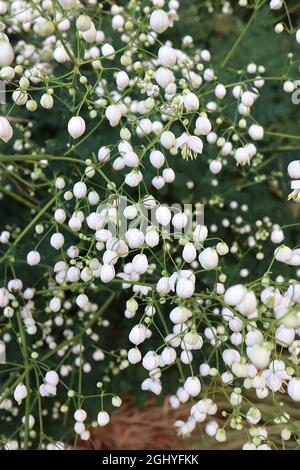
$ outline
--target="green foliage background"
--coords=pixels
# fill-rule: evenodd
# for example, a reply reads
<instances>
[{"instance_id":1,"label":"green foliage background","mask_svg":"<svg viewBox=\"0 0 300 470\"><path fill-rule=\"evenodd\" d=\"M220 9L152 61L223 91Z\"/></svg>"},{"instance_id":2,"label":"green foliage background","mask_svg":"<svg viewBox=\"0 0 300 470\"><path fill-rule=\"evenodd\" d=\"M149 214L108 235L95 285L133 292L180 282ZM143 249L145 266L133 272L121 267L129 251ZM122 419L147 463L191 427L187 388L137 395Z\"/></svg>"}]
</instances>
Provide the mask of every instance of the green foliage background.
<instances>
[{"instance_id":1,"label":"green foliage background","mask_svg":"<svg viewBox=\"0 0 300 470\"><path fill-rule=\"evenodd\" d=\"M240 204L248 204L250 210L243 216L253 228L257 220L269 215L272 222L284 225L299 221L299 210L297 204L286 202L289 191L289 180L286 174L287 162L299 157L300 141L299 126L300 122L299 107L292 104L290 96L282 92L282 82L267 82L254 109L254 117L269 131L298 136L299 140L282 137L267 136L257 148L264 154L259 168L237 168L231 161L221 174L217 188L211 185L213 177L208 168L208 160L216 157L214 146L205 146L205 153L196 160L187 163L177 156L172 163L176 173L176 183L165 187L159 194L166 202L192 202L214 200L216 204L205 207L205 221L208 226L223 218L233 219L233 213L228 204L228 200L237 200ZM215 12L208 15L205 1L183 0L181 4L181 21L176 23L171 33L176 47L178 37L191 33L198 48L209 48L212 53L216 71L221 83L228 83L231 73L218 67L249 19L252 12L235 6L233 15L224 18L220 11L220 2L214 2ZM281 18L280 14L274 15L266 6L258 15L227 66L237 70L251 62L264 65L268 76L280 76L286 68L288 51L299 55L300 48L288 34L278 35L274 34L274 24ZM32 140L46 149L46 153L59 155L64 151L68 139L65 127L70 112L62 105L56 106L51 112L39 111L30 116L21 108L15 109L14 114L25 119L33 119ZM6 172L2 163L1 188L6 188L9 183L12 194L2 194L0 229L17 225L24 227L34 211L15 200L23 183L17 182ZM128 332L133 323L123 317L124 294L120 290L114 302L109 308L108 317L111 323L109 330L101 329L100 336L103 349L112 349L112 340L120 347L128 348ZM127 393L136 395L140 405L148 395L140 390L140 383L147 375L139 366L133 374L132 368L115 377L109 387L120 395ZM106 124L102 124L92 138L76 149L76 155L83 160L90 157L101 145L118 139L116 132ZM23 263L27 253L32 246L33 232L29 232L14 254L17 261L15 266L16 275L26 279L28 284L38 285L36 272ZM247 257L246 267L251 271L250 279L259 277L267 269L269 258L257 263L256 252L250 253ZM79 169L62 162L51 163L49 181L53 172L70 178L78 174ZM86 394L94 391L96 382L103 376L102 363L95 367L92 373L85 376L84 388ZM239 266L244 267L244 260L232 254L228 262L231 267L232 277L231 282L238 280ZM238 238L234 225L229 229L220 228L217 235L229 243ZM166 377L164 385L169 392L174 392L178 379L171 372ZM42 249L45 264L54 264L53 253L44 242ZM293 21L297 23L300 14L299 1L290 1ZM49 198L49 187L46 183L38 195L38 206ZM61 423L55 422L48 429L48 433L61 439ZM14 424L0 421L0 432L7 434L9 426L13 432ZM299 236L289 232L287 242L295 246L299 243ZM1 143L0 148L1 154L15 153L13 149ZM5 266L1 266L1 280L5 283L6 275ZM7 348L13 356L15 346L11 343ZM107 168L108 177L116 178L115 173ZM195 182L192 190L187 187L188 180ZM202 288L205 289L206 279L210 274L204 274ZM99 403L95 402L94 409L88 410L95 414ZM65 418L72 424L73 419L71 414ZM256 177L261 177L263 182L255 183ZM21 356L16 348L16 361ZM150 182L150 171L145 183ZM240 244L246 244L244 236ZM281 274L285 271L280 265ZM270 255L274 247L270 247ZM108 360L105 367L109 367Z\"/></svg>"}]
</instances>

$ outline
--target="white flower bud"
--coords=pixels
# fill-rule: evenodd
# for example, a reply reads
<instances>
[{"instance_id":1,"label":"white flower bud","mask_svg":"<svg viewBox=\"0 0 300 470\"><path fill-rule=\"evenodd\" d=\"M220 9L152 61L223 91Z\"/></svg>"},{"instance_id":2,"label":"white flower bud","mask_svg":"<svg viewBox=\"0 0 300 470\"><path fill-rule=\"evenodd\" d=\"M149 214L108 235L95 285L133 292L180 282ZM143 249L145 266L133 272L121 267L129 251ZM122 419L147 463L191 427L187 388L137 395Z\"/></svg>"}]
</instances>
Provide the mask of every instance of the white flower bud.
<instances>
[{"instance_id":1,"label":"white flower bud","mask_svg":"<svg viewBox=\"0 0 300 470\"><path fill-rule=\"evenodd\" d=\"M135 272L141 275L145 273L148 269L148 261L146 255L142 254L139 254L135 256L132 261L133 268Z\"/></svg>"},{"instance_id":2,"label":"white flower bud","mask_svg":"<svg viewBox=\"0 0 300 470\"><path fill-rule=\"evenodd\" d=\"M217 98L222 99L224 98L227 92L225 86L221 84L218 84L215 89L215 95Z\"/></svg>"},{"instance_id":3,"label":"white flower bud","mask_svg":"<svg viewBox=\"0 0 300 470\"><path fill-rule=\"evenodd\" d=\"M159 235L155 228L153 227L149 227L147 230L146 236L145 237L145 241L148 246L152 248L158 245L159 243Z\"/></svg>"},{"instance_id":4,"label":"white flower bud","mask_svg":"<svg viewBox=\"0 0 300 470\"><path fill-rule=\"evenodd\" d=\"M212 126L209 120L206 116L201 116L197 118L195 126L198 131L200 135L207 135L211 132L212 128Z\"/></svg>"},{"instance_id":5,"label":"white flower bud","mask_svg":"<svg viewBox=\"0 0 300 470\"><path fill-rule=\"evenodd\" d=\"M282 230L280 229L274 229L271 234L271 241L276 244L282 243L282 242L284 239L284 234Z\"/></svg>"},{"instance_id":6,"label":"white flower bud","mask_svg":"<svg viewBox=\"0 0 300 470\"><path fill-rule=\"evenodd\" d=\"M184 247L182 257L183 255L183 259L188 263L190 263L196 259L197 253L195 248L193 244L191 243L187 243Z\"/></svg>"},{"instance_id":7,"label":"white flower bud","mask_svg":"<svg viewBox=\"0 0 300 470\"><path fill-rule=\"evenodd\" d=\"M76 299L76 304L77 304L79 308L83 308L87 306L89 302L87 295L83 294L79 294Z\"/></svg>"},{"instance_id":8,"label":"white flower bud","mask_svg":"<svg viewBox=\"0 0 300 470\"><path fill-rule=\"evenodd\" d=\"M170 319L175 325L184 323L188 320L191 315L191 312L187 309L184 307L175 307L170 313Z\"/></svg>"},{"instance_id":9,"label":"white flower bud","mask_svg":"<svg viewBox=\"0 0 300 470\"><path fill-rule=\"evenodd\" d=\"M39 264L41 260L41 257L38 251L30 251L27 255L27 261L28 265L33 266L34 266Z\"/></svg>"},{"instance_id":10,"label":"white flower bud","mask_svg":"<svg viewBox=\"0 0 300 470\"><path fill-rule=\"evenodd\" d=\"M193 236L193 240L196 242L200 243L206 240L206 239L208 235L208 230L206 226L197 225L194 231Z\"/></svg>"},{"instance_id":11,"label":"white flower bud","mask_svg":"<svg viewBox=\"0 0 300 470\"><path fill-rule=\"evenodd\" d=\"M167 88L169 84L173 82L175 78L173 72L167 68L163 67L160 67L156 70L155 75L155 79L158 84L159 85L163 88Z\"/></svg>"},{"instance_id":12,"label":"white flower bud","mask_svg":"<svg viewBox=\"0 0 300 470\"><path fill-rule=\"evenodd\" d=\"M135 325L130 332L129 336L129 340L134 344L137 346L138 345L145 341L146 337L146 328L144 325L140 324L139 325Z\"/></svg>"},{"instance_id":13,"label":"white flower bud","mask_svg":"<svg viewBox=\"0 0 300 470\"><path fill-rule=\"evenodd\" d=\"M81 33L82 38L87 42L90 43L92 43L97 40L97 31L93 22L90 29L86 31Z\"/></svg>"},{"instance_id":14,"label":"white flower bud","mask_svg":"<svg viewBox=\"0 0 300 470\"><path fill-rule=\"evenodd\" d=\"M156 369L158 366L158 358L157 354L153 351L148 351L144 357L142 363L143 366L146 370L151 371L154 369Z\"/></svg>"},{"instance_id":15,"label":"white flower bud","mask_svg":"<svg viewBox=\"0 0 300 470\"><path fill-rule=\"evenodd\" d=\"M256 141L258 140L262 140L264 136L264 131L263 127L255 124L251 125L248 131L249 136L254 140Z\"/></svg>"},{"instance_id":16,"label":"white flower bud","mask_svg":"<svg viewBox=\"0 0 300 470\"><path fill-rule=\"evenodd\" d=\"M52 235L50 239L50 243L52 247L58 250L59 249L63 246L64 242L64 236L60 233L56 233Z\"/></svg>"},{"instance_id":17,"label":"white flower bud","mask_svg":"<svg viewBox=\"0 0 300 470\"><path fill-rule=\"evenodd\" d=\"M275 10L279 10L283 5L283 0L271 0L270 3L270 9Z\"/></svg>"},{"instance_id":18,"label":"white flower bud","mask_svg":"<svg viewBox=\"0 0 300 470\"><path fill-rule=\"evenodd\" d=\"M63 46L59 46L54 50L53 57L58 63L62 63L66 62L70 60L70 58Z\"/></svg>"},{"instance_id":19,"label":"white flower bud","mask_svg":"<svg viewBox=\"0 0 300 470\"><path fill-rule=\"evenodd\" d=\"M198 258L202 268L207 270L214 269L218 266L219 259L217 251L213 248L205 248L200 254Z\"/></svg>"},{"instance_id":20,"label":"white flower bud","mask_svg":"<svg viewBox=\"0 0 300 470\"><path fill-rule=\"evenodd\" d=\"M251 407L248 411L246 416L247 422L253 425L254 425L258 424L261 418L261 413L258 408Z\"/></svg>"},{"instance_id":21,"label":"white flower bud","mask_svg":"<svg viewBox=\"0 0 300 470\"><path fill-rule=\"evenodd\" d=\"M282 245L276 249L274 255L275 255L275 259L280 262L285 263L289 261L292 258L293 254L292 250L288 247L284 245Z\"/></svg>"},{"instance_id":22,"label":"white flower bud","mask_svg":"<svg viewBox=\"0 0 300 470\"><path fill-rule=\"evenodd\" d=\"M81 423L85 421L87 417L87 414L85 410L81 409L77 409L74 414L74 420Z\"/></svg>"},{"instance_id":23,"label":"white flower bud","mask_svg":"<svg viewBox=\"0 0 300 470\"><path fill-rule=\"evenodd\" d=\"M156 288L157 292L161 295L165 295L170 292L169 279L168 277L162 277L158 282L156 286Z\"/></svg>"},{"instance_id":24,"label":"white flower bud","mask_svg":"<svg viewBox=\"0 0 300 470\"><path fill-rule=\"evenodd\" d=\"M106 58L110 60L113 60L115 56L115 51L114 47L110 44L106 43L101 48L102 55Z\"/></svg>"},{"instance_id":25,"label":"white flower bud","mask_svg":"<svg viewBox=\"0 0 300 470\"><path fill-rule=\"evenodd\" d=\"M219 160L214 160L210 163L209 168L212 174L218 174L222 169L222 162Z\"/></svg>"},{"instance_id":26,"label":"white flower bud","mask_svg":"<svg viewBox=\"0 0 300 470\"><path fill-rule=\"evenodd\" d=\"M124 90L128 85L130 80L126 72L122 71L121 71L117 73L116 77L116 81L117 85L120 90Z\"/></svg>"},{"instance_id":27,"label":"white flower bud","mask_svg":"<svg viewBox=\"0 0 300 470\"><path fill-rule=\"evenodd\" d=\"M159 169L164 165L165 159L165 158L162 152L155 150L153 150L150 154L150 161L153 167Z\"/></svg>"},{"instance_id":28,"label":"white flower bud","mask_svg":"<svg viewBox=\"0 0 300 470\"><path fill-rule=\"evenodd\" d=\"M76 199L81 199L85 197L87 193L87 187L85 183L80 181L80 182L75 183L75 184L73 187L73 193Z\"/></svg>"},{"instance_id":29,"label":"white flower bud","mask_svg":"<svg viewBox=\"0 0 300 470\"><path fill-rule=\"evenodd\" d=\"M59 378L58 374L54 371L48 371L45 376L45 382L50 385L55 387L57 386L59 382Z\"/></svg>"},{"instance_id":30,"label":"white flower bud","mask_svg":"<svg viewBox=\"0 0 300 470\"><path fill-rule=\"evenodd\" d=\"M97 418L98 425L102 427L107 425L109 423L110 419L110 418L107 412L103 411L102 411L98 413Z\"/></svg>"},{"instance_id":31,"label":"white flower bud","mask_svg":"<svg viewBox=\"0 0 300 470\"><path fill-rule=\"evenodd\" d=\"M120 106L116 105L109 105L106 110L105 113L106 118L109 120L110 124L112 127L116 127L118 124L122 116L120 108Z\"/></svg>"},{"instance_id":32,"label":"white flower bud","mask_svg":"<svg viewBox=\"0 0 300 470\"><path fill-rule=\"evenodd\" d=\"M183 278L181 279L179 279L176 286L176 292L179 297L184 298L189 298L194 294L195 290L195 284L192 280Z\"/></svg>"},{"instance_id":33,"label":"white flower bud","mask_svg":"<svg viewBox=\"0 0 300 470\"><path fill-rule=\"evenodd\" d=\"M109 160L110 156L110 148L108 147L103 146L99 148L98 153L98 160L102 162L105 162Z\"/></svg>"},{"instance_id":34,"label":"white flower bud","mask_svg":"<svg viewBox=\"0 0 300 470\"><path fill-rule=\"evenodd\" d=\"M50 94L46 93L44 94L43 94L40 100L40 103L43 108L47 109L51 109L53 106L54 102L53 98Z\"/></svg>"},{"instance_id":35,"label":"white flower bud","mask_svg":"<svg viewBox=\"0 0 300 470\"><path fill-rule=\"evenodd\" d=\"M175 349L172 348L167 346L167 347L164 348L161 354L163 360L166 365L168 365L172 364L176 361L176 357L177 357Z\"/></svg>"},{"instance_id":36,"label":"white flower bud","mask_svg":"<svg viewBox=\"0 0 300 470\"><path fill-rule=\"evenodd\" d=\"M170 223L172 214L169 208L165 206L161 206L156 210L156 214L155 212L157 222L163 226L166 226Z\"/></svg>"},{"instance_id":37,"label":"white flower bud","mask_svg":"<svg viewBox=\"0 0 300 470\"><path fill-rule=\"evenodd\" d=\"M291 179L299 179L300 177L300 160L293 160L295 161L290 162L287 169L288 171L288 173Z\"/></svg>"},{"instance_id":38,"label":"white flower bud","mask_svg":"<svg viewBox=\"0 0 300 470\"><path fill-rule=\"evenodd\" d=\"M187 215L184 213L178 213L174 215L172 219L172 224L176 230L182 230L187 225L188 221Z\"/></svg>"},{"instance_id":39,"label":"white flower bud","mask_svg":"<svg viewBox=\"0 0 300 470\"><path fill-rule=\"evenodd\" d=\"M166 184L167 183L172 183L175 179L175 173L173 169L171 168L165 168L162 173L163 178Z\"/></svg>"},{"instance_id":40,"label":"white flower bud","mask_svg":"<svg viewBox=\"0 0 300 470\"><path fill-rule=\"evenodd\" d=\"M241 303L244 299L247 293L247 290L243 285L239 284L237 285L231 286L231 287L227 289L224 295L224 300L228 305L235 306Z\"/></svg>"},{"instance_id":41,"label":"white flower bud","mask_svg":"<svg viewBox=\"0 0 300 470\"><path fill-rule=\"evenodd\" d=\"M84 120L81 116L77 116L71 118L68 123L68 131L72 138L76 139L83 135L86 129L86 125Z\"/></svg>"},{"instance_id":42,"label":"white flower bud","mask_svg":"<svg viewBox=\"0 0 300 470\"><path fill-rule=\"evenodd\" d=\"M131 348L128 352L128 361L132 364L136 364L141 361L142 357L142 356L138 348Z\"/></svg>"},{"instance_id":43,"label":"white flower bud","mask_svg":"<svg viewBox=\"0 0 300 470\"><path fill-rule=\"evenodd\" d=\"M101 267L100 274L100 278L103 283L108 283L112 281L115 277L115 270L113 266L109 264L105 264Z\"/></svg>"},{"instance_id":44,"label":"white flower bud","mask_svg":"<svg viewBox=\"0 0 300 470\"><path fill-rule=\"evenodd\" d=\"M87 31L92 27L92 23L91 18L87 15L81 15L77 18L76 23L76 27L79 31L83 32Z\"/></svg>"},{"instance_id":45,"label":"white flower bud","mask_svg":"<svg viewBox=\"0 0 300 470\"><path fill-rule=\"evenodd\" d=\"M65 222L66 218L66 214L64 210L65 209L56 209L56 210L54 214L54 218L57 223L61 224Z\"/></svg>"},{"instance_id":46,"label":"white flower bud","mask_svg":"<svg viewBox=\"0 0 300 470\"><path fill-rule=\"evenodd\" d=\"M28 393L27 390L26 386L23 384L18 384L15 389L14 392L14 398L18 403L19 405L22 401L22 400L26 398Z\"/></svg>"},{"instance_id":47,"label":"white flower bud","mask_svg":"<svg viewBox=\"0 0 300 470\"><path fill-rule=\"evenodd\" d=\"M185 380L184 388L187 393L192 397L195 397L199 395L201 391L201 385L200 380L196 377L188 377L186 381Z\"/></svg>"},{"instance_id":48,"label":"white flower bud","mask_svg":"<svg viewBox=\"0 0 300 470\"><path fill-rule=\"evenodd\" d=\"M229 253L229 248L226 243L222 242L219 242L216 247L217 253L221 256L223 256Z\"/></svg>"},{"instance_id":49,"label":"white flower bud","mask_svg":"<svg viewBox=\"0 0 300 470\"><path fill-rule=\"evenodd\" d=\"M4 66L6 67L1 68L0 73L0 79L4 80L11 81L13 80L15 76L15 72L14 68L13 68L9 66Z\"/></svg>"},{"instance_id":50,"label":"white flower bud","mask_svg":"<svg viewBox=\"0 0 300 470\"><path fill-rule=\"evenodd\" d=\"M210 421L210 422L206 424L205 428L205 432L211 437L215 436L219 427L218 423L215 421Z\"/></svg>"},{"instance_id":51,"label":"white flower bud","mask_svg":"<svg viewBox=\"0 0 300 470\"><path fill-rule=\"evenodd\" d=\"M288 395L295 401L300 401L300 378L292 378L289 382L287 392L288 390Z\"/></svg>"},{"instance_id":52,"label":"white flower bud","mask_svg":"<svg viewBox=\"0 0 300 470\"><path fill-rule=\"evenodd\" d=\"M171 68L175 66L177 58L176 52L172 47L168 46L163 46L159 48L158 54L158 58L161 65L168 68Z\"/></svg>"},{"instance_id":53,"label":"white flower bud","mask_svg":"<svg viewBox=\"0 0 300 470\"><path fill-rule=\"evenodd\" d=\"M51 311L56 313L57 312L61 309L61 302L59 298L57 297L53 297L50 302L49 307Z\"/></svg>"},{"instance_id":54,"label":"white flower bud","mask_svg":"<svg viewBox=\"0 0 300 470\"><path fill-rule=\"evenodd\" d=\"M186 107L187 111L197 111L199 108L199 100L197 96L193 93L192 94L191 92L184 96L183 102L185 107Z\"/></svg>"},{"instance_id":55,"label":"white flower bud","mask_svg":"<svg viewBox=\"0 0 300 470\"><path fill-rule=\"evenodd\" d=\"M12 47L7 37L7 36L1 34L0 37L0 67L10 66L14 59L14 52Z\"/></svg>"},{"instance_id":56,"label":"white flower bud","mask_svg":"<svg viewBox=\"0 0 300 470\"><path fill-rule=\"evenodd\" d=\"M267 367L270 362L270 355L272 353L268 349L261 345L248 346L246 350L247 354L247 355L253 364L253 365L259 369L264 369Z\"/></svg>"},{"instance_id":57,"label":"white flower bud","mask_svg":"<svg viewBox=\"0 0 300 470\"><path fill-rule=\"evenodd\" d=\"M293 342L295 338L295 330L292 328L287 328L283 325L280 325L277 329L275 333L275 336L277 344L282 345L280 346L286 347L290 346Z\"/></svg>"},{"instance_id":58,"label":"white flower bud","mask_svg":"<svg viewBox=\"0 0 300 470\"><path fill-rule=\"evenodd\" d=\"M60 5L61 5L64 9L69 10L75 7L75 6L78 2L78 0L59 0Z\"/></svg>"}]
</instances>

